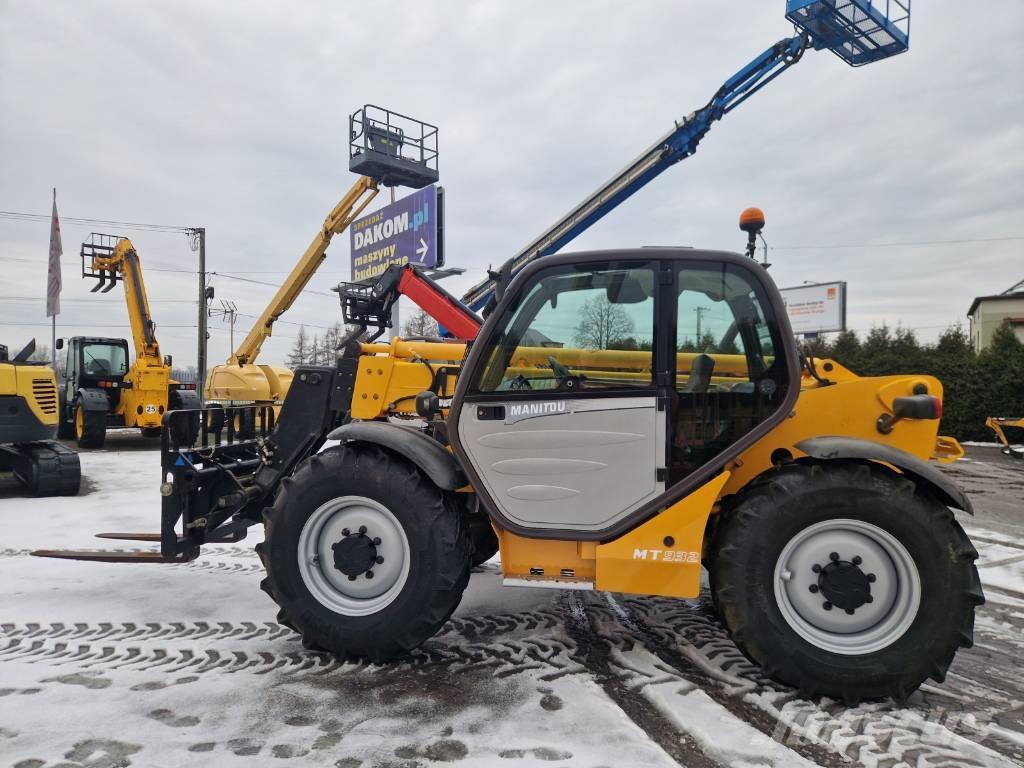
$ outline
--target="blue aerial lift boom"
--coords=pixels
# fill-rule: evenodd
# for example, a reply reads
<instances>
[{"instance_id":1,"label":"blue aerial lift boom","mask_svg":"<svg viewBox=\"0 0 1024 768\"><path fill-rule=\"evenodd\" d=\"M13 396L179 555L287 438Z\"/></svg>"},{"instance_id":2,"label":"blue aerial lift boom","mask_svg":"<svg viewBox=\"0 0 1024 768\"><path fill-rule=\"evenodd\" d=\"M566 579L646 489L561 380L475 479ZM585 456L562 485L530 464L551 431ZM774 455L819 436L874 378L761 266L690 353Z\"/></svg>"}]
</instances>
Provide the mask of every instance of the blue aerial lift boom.
<instances>
[{"instance_id":1,"label":"blue aerial lift boom","mask_svg":"<svg viewBox=\"0 0 1024 768\"><path fill-rule=\"evenodd\" d=\"M909 48L910 0L787 0L787 18L795 24L798 35L777 42L725 82L706 105L677 122L670 131L505 263L500 274L491 273L488 278L468 291L462 299L471 309L479 311L492 300L497 280L506 280L535 259L555 253L668 168L692 155L713 124L799 61L807 49L829 49L851 66L859 66L904 52Z\"/></svg>"}]
</instances>

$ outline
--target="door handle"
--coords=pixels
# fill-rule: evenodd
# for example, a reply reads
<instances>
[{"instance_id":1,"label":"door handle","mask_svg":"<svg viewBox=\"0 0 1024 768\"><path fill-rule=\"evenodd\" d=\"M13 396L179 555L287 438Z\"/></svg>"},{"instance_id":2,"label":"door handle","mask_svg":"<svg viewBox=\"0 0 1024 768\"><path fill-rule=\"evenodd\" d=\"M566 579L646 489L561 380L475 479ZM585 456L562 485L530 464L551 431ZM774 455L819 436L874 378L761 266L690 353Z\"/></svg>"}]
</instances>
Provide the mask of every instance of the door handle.
<instances>
[{"instance_id":1,"label":"door handle","mask_svg":"<svg viewBox=\"0 0 1024 768\"><path fill-rule=\"evenodd\" d=\"M492 420L505 420L505 405L499 405L497 406L477 406L477 418L479 421Z\"/></svg>"}]
</instances>

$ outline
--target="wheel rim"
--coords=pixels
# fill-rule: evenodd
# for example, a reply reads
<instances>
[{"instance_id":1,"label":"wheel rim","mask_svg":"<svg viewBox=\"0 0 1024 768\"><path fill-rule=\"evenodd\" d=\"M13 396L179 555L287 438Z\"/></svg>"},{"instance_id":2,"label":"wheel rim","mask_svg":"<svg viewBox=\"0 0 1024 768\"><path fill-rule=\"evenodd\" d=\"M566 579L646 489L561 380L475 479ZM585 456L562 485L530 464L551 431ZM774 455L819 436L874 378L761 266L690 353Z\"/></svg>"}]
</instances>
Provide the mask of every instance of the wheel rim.
<instances>
[{"instance_id":1,"label":"wheel rim","mask_svg":"<svg viewBox=\"0 0 1024 768\"><path fill-rule=\"evenodd\" d=\"M84 434L84 415L82 407L80 405L75 412L75 423L76 437L81 438Z\"/></svg>"},{"instance_id":2,"label":"wheel rim","mask_svg":"<svg viewBox=\"0 0 1024 768\"><path fill-rule=\"evenodd\" d=\"M844 655L863 655L885 648L905 633L917 615L921 597L920 576L912 557L900 541L884 529L860 520L834 519L812 525L796 534L781 551L774 573L774 593L782 616L793 630L804 639L823 650Z\"/></svg>"},{"instance_id":3,"label":"wheel rim","mask_svg":"<svg viewBox=\"0 0 1024 768\"><path fill-rule=\"evenodd\" d=\"M350 496L332 499L315 510L303 526L298 543L298 564L303 582L318 602L335 612L351 616L362 616L376 613L395 600L407 581L410 563L410 549L407 536L400 522L387 508L374 500L363 497Z\"/></svg>"}]
</instances>

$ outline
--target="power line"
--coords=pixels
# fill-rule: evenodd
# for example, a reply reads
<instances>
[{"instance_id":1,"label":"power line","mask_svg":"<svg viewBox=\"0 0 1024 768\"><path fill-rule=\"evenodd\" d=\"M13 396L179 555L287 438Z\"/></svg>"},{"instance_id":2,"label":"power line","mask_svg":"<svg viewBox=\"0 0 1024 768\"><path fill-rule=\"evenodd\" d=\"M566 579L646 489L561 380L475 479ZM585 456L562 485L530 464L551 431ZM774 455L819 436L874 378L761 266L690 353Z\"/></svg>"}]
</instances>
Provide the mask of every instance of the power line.
<instances>
[{"instance_id":1,"label":"power line","mask_svg":"<svg viewBox=\"0 0 1024 768\"><path fill-rule=\"evenodd\" d=\"M221 272L209 272L206 274L218 276L233 280L277 288L281 287L278 284L249 278L241 277L237 274ZM334 299L337 299L337 295L307 288L303 290L303 294L310 294L322 296Z\"/></svg>"},{"instance_id":2,"label":"power line","mask_svg":"<svg viewBox=\"0 0 1024 768\"><path fill-rule=\"evenodd\" d=\"M197 271L177 268L153 266L147 264L144 271L169 272L187 274L193 275L197 274ZM44 264L48 262L48 259L44 258L35 259L31 258L9 257L4 257L4 261L25 263Z\"/></svg>"},{"instance_id":3,"label":"power line","mask_svg":"<svg viewBox=\"0 0 1024 768\"><path fill-rule=\"evenodd\" d=\"M45 296L32 297L30 296L0 296L0 301L25 302L41 302L45 301ZM188 304L195 305L197 300L175 299L150 299L149 304L167 304L171 303L180 304ZM61 296L61 303L71 302L84 303L101 303L105 300L98 298L69 298Z\"/></svg>"},{"instance_id":4,"label":"power line","mask_svg":"<svg viewBox=\"0 0 1024 768\"><path fill-rule=\"evenodd\" d=\"M61 216L60 221L78 224L89 225L114 226L137 231L146 231L190 234L196 228L169 225L84 218ZM8 211L0 211L0 219L47 222L51 221L51 216L47 214L36 214Z\"/></svg>"}]
</instances>

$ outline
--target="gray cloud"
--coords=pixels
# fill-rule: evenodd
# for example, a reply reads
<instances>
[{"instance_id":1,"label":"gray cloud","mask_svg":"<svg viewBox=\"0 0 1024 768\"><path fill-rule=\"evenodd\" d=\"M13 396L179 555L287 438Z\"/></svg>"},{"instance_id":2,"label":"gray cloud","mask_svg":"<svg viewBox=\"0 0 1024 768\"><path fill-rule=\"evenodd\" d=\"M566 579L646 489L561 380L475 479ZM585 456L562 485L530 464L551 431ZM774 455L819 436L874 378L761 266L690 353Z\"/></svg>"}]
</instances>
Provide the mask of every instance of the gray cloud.
<instances>
[{"instance_id":1,"label":"gray cloud","mask_svg":"<svg viewBox=\"0 0 1024 768\"><path fill-rule=\"evenodd\" d=\"M703 104L725 78L789 30L781 2L534 2L392 3L377 8L340 3L0 3L0 157L0 210L46 212L54 185L63 215L207 227L209 269L270 282L281 280L353 178L347 171L347 114L367 101L384 104L441 126L441 175L447 194L449 261L471 271L451 288L461 293L490 264L498 264L687 113ZM693 158L670 170L575 243L574 248L677 243L740 249L737 215L748 204L765 208L776 281L786 286L809 278L850 281L850 325L862 329L884 321L921 329L924 338L963 316L973 295L998 291L1024 277L1021 241L924 247L785 250L782 246L859 244L1016 236L1024 219L1024 92L1016 81L1024 7L1011 0L993 0L974 15L967 3L916 2L911 54L853 71L825 51L815 53L715 128ZM195 328L194 290L194 276L152 268L192 269L196 259L183 235L143 232L131 234L142 256L162 347L183 364L195 360ZM12 347L31 335L48 338L43 298L48 225L0 220L0 256L8 270L0 294L39 300L0 300L0 333ZM64 305L60 333L127 333L127 319L117 292L98 299L77 276L77 246L90 229L64 224ZM256 316L275 289L214 276L219 297L234 299L245 314ZM338 316L335 299L309 292L284 319L313 326L327 326ZM348 237L337 239L311 288L323 293L348 273ZM283 323L263 351L267 361L283 359L298 326ZM210 360L228 356L227 329L213 320Z\"/></svg>"}]
</instances>

